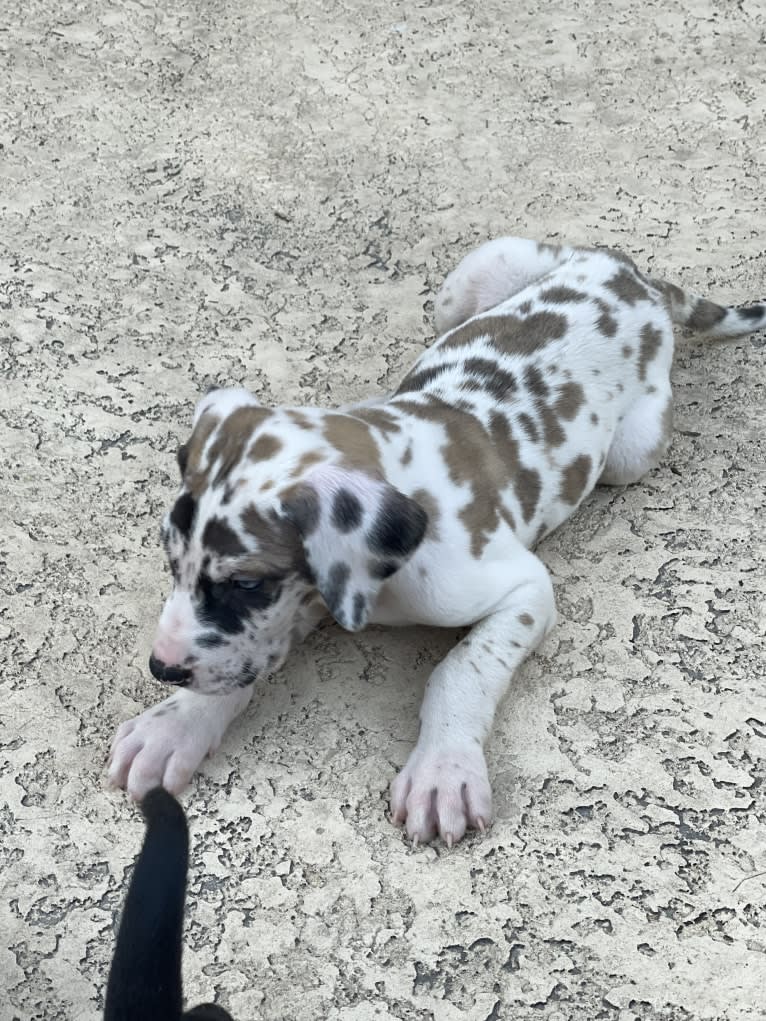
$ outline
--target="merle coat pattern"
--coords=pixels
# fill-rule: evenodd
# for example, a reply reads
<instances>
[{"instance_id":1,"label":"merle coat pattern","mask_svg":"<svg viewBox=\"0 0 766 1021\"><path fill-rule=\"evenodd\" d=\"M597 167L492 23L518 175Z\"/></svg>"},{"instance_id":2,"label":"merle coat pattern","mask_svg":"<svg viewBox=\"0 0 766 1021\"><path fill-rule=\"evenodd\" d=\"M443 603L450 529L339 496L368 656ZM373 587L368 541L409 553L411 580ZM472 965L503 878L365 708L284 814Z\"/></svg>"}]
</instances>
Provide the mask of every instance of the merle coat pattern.
<instances>
[{"instance_id":1,"label":"merle coat pattern","mask_svg":"<svg viewBox=\"0 0 766 1021\"><path fill-rule=\"evenodd\" d=\"M445 282L435 302L438 341L422 355L393 396L337 411L308 408L262 408L251 394L238 388L213 391L197 405L191 437L178 454L183 487L162 528L175 584L161 616L150 665L157 679L179 687L165 702L120 727L112 751L110 779L137 796L158 783L179 791L251 697L254 682L281 666L290 649L328 612L349 631L373 623L474 627L433 672L426 686L417 745L391 787L392 814L416 842L439 834L450 845L470 827L484 829L492 819L491 791L483 749L499 702L517 668L556 623L554 596L547 570L531 549L570 515L598 482L617 485L632 483L657 464L670 442L672 422L671 366L674 322L717 338L749 333L766 324L766 306L727 309L644 275L623 254L501 238L468 255Z\"/></svg>"}]
</instances>

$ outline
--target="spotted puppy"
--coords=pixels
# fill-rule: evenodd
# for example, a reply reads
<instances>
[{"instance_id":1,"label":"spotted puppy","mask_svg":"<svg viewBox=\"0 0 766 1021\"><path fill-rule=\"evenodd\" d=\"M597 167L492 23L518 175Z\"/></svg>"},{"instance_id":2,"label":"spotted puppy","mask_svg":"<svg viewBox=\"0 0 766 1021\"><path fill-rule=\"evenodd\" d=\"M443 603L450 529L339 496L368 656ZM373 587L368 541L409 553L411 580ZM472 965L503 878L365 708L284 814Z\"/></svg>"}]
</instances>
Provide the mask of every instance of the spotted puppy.
<instances>
[{"instance_id":1,"label":"spotted puppy","mask_svg":"<svg viewBox=\"0 0 766 1021\"><path fill-rule=\"evenodd\" d=\"M120 726L113 747L109 777L137 798L157 783L178 792L249 701L255 681L278 669L291 649L328 611L348 631L375 624L474 627L435 669L426 685L418 742L391 789L391 812L416 842L439 834L450 845L470 827L484 829L491 819L491 792L483 749L498 704L516 669L553 626L556 618L551 578L530 548L572 514L596 483L630 484L656 465L670 441L672 412L669 373L673 351L672 321L719 338L752 332L766 323L766 305L728 310L641 274L630 259L616 252L560 247L503 237L472 252L447 279L435 302L439 340L421 356L394 395L375 404L334 411L306 408L264 408L244 389L220 389L203 398L196 410L191 438L178 452L183 486L161 529L175 584L161 616L149 667L156 678L180 689L163 703Z\"/></svg>"}]
</instances>

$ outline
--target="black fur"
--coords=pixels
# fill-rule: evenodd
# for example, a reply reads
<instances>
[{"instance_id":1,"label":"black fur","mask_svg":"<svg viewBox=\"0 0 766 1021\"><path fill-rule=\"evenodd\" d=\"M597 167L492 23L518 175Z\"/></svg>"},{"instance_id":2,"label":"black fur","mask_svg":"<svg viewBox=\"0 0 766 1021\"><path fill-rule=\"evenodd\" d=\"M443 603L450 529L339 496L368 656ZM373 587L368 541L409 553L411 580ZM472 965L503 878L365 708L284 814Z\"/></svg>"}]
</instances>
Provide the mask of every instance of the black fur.
<instances>
[{"instance_id":1,"label":"black fur","mask_svg":"<svg viewBox=\"0 0 766 1021\"><path fill-rule=\"evenodd\" d=\"M201 623L226 634L239 634L244 630L245 624L254 611L263 610L277 601L281 593L281 578L274 576L263 578L260 586L255 589L246 589L238 587L235 582L214 582L203 574L198 582L201 599L197 615ZM211 644L208 638L207 645Z\"/></svg>"},{"instance_id":2,"label":"black fur","mask_svg":"<svg viewBox=\"0 0 766 1021\"><path fill-rule=\"evenodd\" d=\"M755 320L760 318L763 314L766 306L758 304L756 305L738 308L737 310L740 316L742 316L746 318Z\"/></svg>"},{"instance_id":3,"label":"black fur","mask_svg":"<svg viewBox=\"0 0 766 1021\"><path fill-rule=\"evenodd\" d=\"M190 533L196 511L196 502L190 493L185 492L178 498L171 511L170 516L170 520L175 526L184 538L188 538Z\"/></svg>"},{"instance_id":4,"label":"black fur","mask_svg":"<svg viewBox=\"0 0 766 1021\"><path fill-rule=\"evenodd\" d=\"M337 617L342 605L351 571L348 564L338 560L331 566L324 584L321 588L322 597L331 613Z\"/></svg>"},{"instance_id":5,"label":"black fur","mask_svg":"<svg viewBox=\"0 0 766 1021\"><path fill-rule=\"evenodd\" d=\"M396 492L387 497L367 538L369 548L380 557L406 556L419 545L425 533L428 521L428 515L416 502Z\"/></svg>"},{"instance_id":6,"label":"black fur","mask_svg":"<svg viewBox=\"0 0 766 1021\"><path fill-rule=\"evenodd\" d=\"M340 489L334 498L332 514L332 523L341 533L347 533L358 527L362 520L363 514L362 504L356 495L346 489Z\"/></svg>"}]
</instances>

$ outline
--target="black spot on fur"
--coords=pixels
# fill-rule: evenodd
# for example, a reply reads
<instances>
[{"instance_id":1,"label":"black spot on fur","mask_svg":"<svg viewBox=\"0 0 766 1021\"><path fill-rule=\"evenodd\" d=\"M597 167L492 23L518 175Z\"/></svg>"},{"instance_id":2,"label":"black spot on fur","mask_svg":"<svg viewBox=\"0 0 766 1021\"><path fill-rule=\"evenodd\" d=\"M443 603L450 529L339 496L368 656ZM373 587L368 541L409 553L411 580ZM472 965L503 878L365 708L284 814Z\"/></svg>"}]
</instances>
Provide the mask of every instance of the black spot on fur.
<instances>
[{"instance_id":1,"label":"black spot on fur","mask_svg":"<svg viewBox=\"0 0 766 1021\"><path fill-rule=\"evenodd\" d=\"M745 318L754 320L758 319L766 313L766 306L759 304L750 306L738 308L737 311L740 316Z\"/></svg>"},{"instance_id":2,"label":"black spot on fur","mask_svg":"<svg viewBox=\"0 0 766 1021\"><path fill-rule=\"evenodd\" d=\"M221 634L214 631L206 632L196 639L196 644L204 648L213 648L221 646L225 642L225 638Z\"/></svg>"},{"instance_id":3,"label":"black spot on fur","mask_svg":"<svg viewBox=\"0 0 766 1021\"><path fill-rule=\"evenodd\" d=\"M326 604L333 615L337 615L341 608L350 574L350 568L348 564L338 560L329 570L326 581L320 591Z\"/></svg>"},{"instance_id":4,"label":"black spot on fur","mask_svg":"<svg viewBox=\"0 0 766 1021\"><path fill-rule=\"evenodd\" d=\"M384 580L393 575L399 568L399 563L386 560L379 560L377 561L371 561L369 565L369 573L372 578L380 580Z\"/></svg>"},{"instance_id":5,"label":"black spot on fur","mask_svg":"<svg viewBox=\"0 0 766 1021\"><path fill-rule=\"evenodd\" d=\"M299 486L289 495L287 499L282 501L282 507L286 517L298 530L304 539L315 530L319 522L321 508L319 498L315 490L310 486L305 484Z\"/></svg>"},{"instance_id":6,"label":"black spot on fur","mask_svg":"<svg viewBox=\"0 0 766 1021\"><path fill-rule=\"evenodd\" d=\"M209 549L222 556L232 556L244 554L248 551L229 524L220 518L211 518L205 526L202 536L202 543Z\"/></svg>"},{"instance_id":7,"label":"black spot on fur","mask_svg":"<svg viewBox=\"0 0 766 1021\"><path fill-rule=\"evenodd\" d=\"M361 626L366 605L366 598L362 592L356 592L354 596L352 616L352 625L355 630Z\"/></svg>"},{"instance_id":8,"label":"black spot on fur","mask_svg":"<svg viewBox=\"0 0 766 1021\"><path fill-rule=\"evenodd\" d=\"M190 493L183 493L177 500L170 513L170 520L173 524L184 537L188 537L190 533L196 511L196 502Z\"/></svg>"},{"instance_id":9,"label":"black spot on fur","mask_svg":"<svg viewBox=\"0 0 766 1021\"><path fill-rule=\"evenodd\" d=\"M255 613L264 610L277 601L281 593L281 578L264 578L261 585L255 590L243 589L229 582L215 582L203 575L200 579L199 586L200 600L197 607L197 616L202 626L211 628L211 632L206 632L199 644L214 648L213 634L216 630L225 634L238 634L243 631L247 620Z\"/></svg>"},{"instance_id":10,"label":"black spot on fur","mask_svg":"<svg viewBox=\"0 0 766 1021\"><path fill-rule=\"evenodd\" d=\"M185 475L188 462L188 446L185 444L181 444L177 450L177 462L182 477Z\"/></svg>"},{"instance_id":11,"label":"black spot on fur","mask_svg":"<svg viewBox=\"0 0 766 1021\"><path fill-rule=\"evenodd\" d=\"M357 528L361 522L363 515L363 509L360 500L350 491L346 489L340 489L333 500L332 519L332 524L341 532L345 534Z\"/></svg>"},{"instance_id":12,"label":"black spot on fur","mask_svg":"<svg viewBox=\"0 0 766 1021\"><path fill-rule=\"evenodd\" d=\"M368 546L375 553L383 557L398 556L405 556L412 552L423 539L428 521L428 515L416 502L397 492L393 492L385 499L374 524L367 537Z\"/></svg>"}]
</instances>

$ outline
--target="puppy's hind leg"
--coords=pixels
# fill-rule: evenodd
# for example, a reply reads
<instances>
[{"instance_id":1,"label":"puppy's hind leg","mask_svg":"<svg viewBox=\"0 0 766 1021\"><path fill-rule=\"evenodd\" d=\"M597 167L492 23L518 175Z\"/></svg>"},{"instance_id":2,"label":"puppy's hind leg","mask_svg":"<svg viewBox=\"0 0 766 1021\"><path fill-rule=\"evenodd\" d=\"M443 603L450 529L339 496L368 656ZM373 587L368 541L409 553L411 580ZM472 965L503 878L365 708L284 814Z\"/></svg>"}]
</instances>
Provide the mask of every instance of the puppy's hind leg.
<instances>
[{"instance_id":1,"label":"puppy's hind leg","mask_svg":"<svg viewBox=\"0 0 766 1021\"><path fill-rule=\"evenodd\" d=\"M672 395L669 382L651 394L642 395L628 410L618 427L613 439L599 480L599 484L616 485L628 485L636 481L657 465L670 443L672 432Z\"/></svg>"},{"instance_id":2,"label":"puppy's hind leg","mask_svg":"<svg viewBox=\"0 0 766 1021\"><path fill-rule=\"evenodd\" d=\"M436 331L439 336L463 323L470 318L492 308L546 275L572 257L573 249L514 237L504 237L487 242L467 255L447 277L436 298L434 307Z\"/></svg>"}]
</instances>

